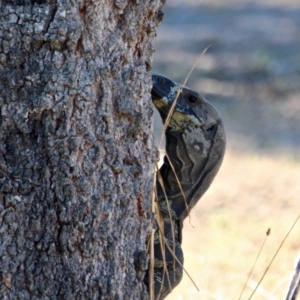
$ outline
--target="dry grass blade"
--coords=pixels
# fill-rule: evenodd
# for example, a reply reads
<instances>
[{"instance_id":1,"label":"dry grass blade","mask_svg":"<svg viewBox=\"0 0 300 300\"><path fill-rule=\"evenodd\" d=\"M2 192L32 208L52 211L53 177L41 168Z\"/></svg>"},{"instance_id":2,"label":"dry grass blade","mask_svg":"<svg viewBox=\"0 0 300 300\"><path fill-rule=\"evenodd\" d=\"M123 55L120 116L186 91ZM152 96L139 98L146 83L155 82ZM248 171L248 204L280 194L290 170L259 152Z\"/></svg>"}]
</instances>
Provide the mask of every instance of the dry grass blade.
<instances>
[{"instance_id":1,"label":"dry grass blade","mask_svg":"<svg viewBox=\"0 0 300 300\"><path fill-rule=\"evenodd\" d=\"M186 209L188 213L189 219L191 222L190 212L187 202L187 200L184 192L182 188L182 186L177 175L172 163L167 153L165 153L166 156L168 160L174 174L179 187L182 195L184 199Z\"/></svg>"},{"instance_id":2,"label":"dry grass blade","mask_svg":"<svg viewBox=\"0 0 300 300\"><path fill-rule=\"evenodd\" d=\"M198 57L195 61L195 63L193 65L186 78L182 85L185 86L190 76L194 70L198 62L210 47L212 45L210 45L206 47Z\"/></svg>"},{"instance_id":3,"label":"dry grass blade","mask_svg":"<svg viewBox=\"0 0 300 300\"><path fill-rule=\"evenodd\" d=\"M166 274L168 278L169 286L171 287L168 271L166 266L165 253L164 248L166 244L168 248L172 254L175 259L174 262L173 266L175 270L175 260L179 263L182 267L185 272L193 283L198 291L200 291L191 277L183 267L181 263L178 259L175 254L175 240L173 224L171 221L172 238L173 244L173 250L166 242L164 235L164 228L163 224L164 220L160 214L160 209L156 206L156 218L160 233L160 242L162 255L163 259L164 271L162 282L164 281L164 275ZM182 85L178 88L176 96L165 121L158 146L159 149L163 139L168 125L172 116L179 96L182 91L182 86L185 86L187 81L195 68L199 60L205 53L210 46L206 47L196 60L184 81ZM162 187L166 201L169 214L170 220L172 220L171 212L168 198L164 187L163 180L156 164L156 169L154 173L157 177L158 181ZM151 255L152 266L150 265L152 268L152 273L150 269L150 272L150 295L150 299L152 300L151 296L154 297L153 285L154 269L154 238L151 244L151 249L153 252L153 258ZM182 195L184 199L185 205L190 220L190 212L188 207L187 200L175 170L167 154L166 156L174 173L180 189ZM153 206L155 204L152 202ZM159 293L161 293L161 288Z\"/></svg>"},{"instance_id":4,"label":"dry grass blade","mask_svg":"<svg viewBox=\"0 0 300 300\"><path fill-rule=\"evenodd\" d=\"M156 230L152 229L150 243L151 244L150 251L150 257L149 274L149 292L150 300L155 300L154 291L154 235L155 231Z\"/></svg>"},{"instance_id":5,"label":"dry grass blade","mask_svg":"<svg viewBox=\"0 0 300 300\"><path fill-rule=\"evenodd\" d=\"M155 229L152 229L150 240L150 254L149 273L149 292L150 300L155 300L154 289L154 237ZM152 213L155 213L155 199L157 199L156 180L155 182L156 177L156 173L158 169L158 163L156 162L154 166L153 178L152 197Z\"/></svg>"},{"instance_id":6,"label":"dry grass blade","mask_svg":"<svg viewBox=\"0 0 300 300\"><path fill-rule=\"evenodd\" d=\"M198 292L200 291L196 284L192 278L184 267L183 265L176 256L174 252L173 252L171 248L168 244L166 240L165 239L165 244L170 252L171 252L176 261L179 263L183 270L189 278L194 285Z\"/></svg>"},{"instance_id":7,"label":"dry grass blade","mask_svg":"<svg viewBox=\"0 0 300 300\"><path fill-rule=\"evenodd\" d=\"M179 88L177 91L177 93L174 102L173 102L171 107L164 124L162 132L160 138L158 146L160 149L165 133L171 118L175 109L176 104L179 96L182 90L182 88Z\"/></svg>"},{"instance_id":8,"label":"dry grass blade","mask_svg":"<svg viewBox=\"0 0 300 300\"><path fill-rule=\"evenodd\" d=\"M160 171L158 170L157 174L157 178L162 188L167 205L169 216L170 220L172 220L171 210L170 207L169 202L165 189L162 177ZM164 247L165 246L164 243L165 239L163 238L164 236L164 228L163 226L164 222L162 216L161 218L161 224L159 224L159 228L161 233L160 235L161 241L160 245ZM165 269L168 279L169 284L170 288L171 286L168 273L166 268L165 253L165 249L161 249L163 256L164 269ZM170 221L171 227L172 236L173 246L173 250L175 246L175 240L173 223L171 222ZM158 208L158 214L160 217L160 212ZM175 267L175 261L174 263L174 269Z\"/></svg>"},{"instance_id":9,"label":"dry grass blade","mask_svg":"<svg viewBox=\"0 0 300 300\"><path fill-rule=\"evenodd\" d=\"M157 161L155 165L154 176L152 208L152 212L154 212L155 213L157 225L160 233L159 237L160 241L161 251L163 259L164 271L164 275L166 272L169 285L171 286L170 280L167 272L165 255L164 240L162 237L164 236L164 221L160 213L160 211L158 205L158 199L155 179L156 175L165 193L165 191L161 176L159 170ZM154 265L155 259L154 254L155 232L155 230L153 230L151 238L151 243L150 266L149 274L150 282L150 292L149 292L151 300L155 300L154 285ZM161 287L158 295L158 299L160 295L162 290L162 285ZM163 274L162 283L164 280L164 276Z\"/></svg>"},{"instance_id":10,"label":"dry grass blade","mask_svg":"<svg viewBox=\"0 0 300 300\"><path fill-rule=\"evenodd\" d=\"M152 195L152 213L155 213L155 201L157 198L156 180L156 174L159 169L157 160L154 166L153 178Z\"/></svg>"},{"instance_id":11,"label":"dry grass blade","mask_svg":"<svg viewBox=\"0 0 300 300\"><path fill-rule=\"evenodd\" d=\"M168 272L166 266L165 254L164 250L165 251L164 247L167 246L168 250L170 251L174 258L180 265L189 278L199 292L199 289L196 284L192 278L183 266L182 264L176 256L174 246L175 248L175 241L174 230L172 222L171 221L172 234L173 246L173 250L169 245L164 237L163 218L160 215L159 209L157 207L157 212L156 216L160 217L157 217L157 221L160 233L160 241L161 249L163 258L164 270L164 274L166 274L168 279L169 285L171 288ZM160 173L158 169L157 174L157 176L158 180L162 187L166 201L168 209L170 219L172 218L168 198L165 191L163 181ZM177 179L179 184L180 184L173 166L172 167L172 168ZM175 260L174 263L173 267L175 270ZM163 277L162 282L165 281ZM182 188L182 194L184 195ZM161 293L161 289L160 291L159 295ZM162 241L161 237L163 237Z\"/></svg>"},{"instance_id":12,"label":"dry grass blade","mask_svg":"<svg viewBox=\"0 0 300 300\"><path fill-rule=\"evenodd\" d=\"M251 276L257 261L265 244L267 238L270 234L270 228L269 228L266 233L266 236L263 242L256 258L250 272L246 281L244 285L241 293L239 299L240 300L247 285Z\"/></svg>"},{"instance_id":13,"label":"dry grass blade","mask_svg":"<svg viewBox=\"0 0 300 300\"><path fill-rule=\"evenodd\" d=\"M164 225L163 227L164 221L162 217L158 208L157 209L157 224L159 232L159 242L161 250L163 262L163 270L164 268L163 276L161 281L163 284L165 275L166 274L169 286L171 287L171 284L167 268L167 266L165 254L165 250L164 231ZM161 284L158 296L156 297L159 298L162 291L163 285Z\"/></svg>"},{"instance_id":14,"label":"dry grass blade","mask_svg":"<svg viewBox=\"0 0 300 300\"><path fill-rule=\"evenodd\" d=\"M263 275L259 281L256 287L253 291L249 298L249 300L251 299L254 294L261 283L262 281L269 269L277 255L280 250L285 242L290 233L298 221L300 217L300 213L294 222L290 229L287 233L283 240L279 246L272 259L265 271Z\"/></svg>"},{"instance_id":15,"label":"dry grass blade","mask_svg":"<svg viewBox=\"0 0 300 300\"><path fill-rule=\"evenodd\" d=\"M205 48L195 61L195 62L189 72L181 86L177 91L177 94L173 103L171 107L165 122L160 138L158 146L160 149L162 141L164 137L166 130L171 118L175 108L177 101L178 98L182 90L182 87L186 85L187 82L190 76L194 70L198 62L206 52L209 49L210 45Z\"/></svg>"},{"instance_id":16,"label":"dry grass blade","mask_svg":"<svg viewBox=\"0 0 300 300\"><path fill-rule=\"evenodd\" d=\"M164 220L160 214L160 211L157 204L156 207L156 219L160 233L160 242L164 268L164 274L166 274L170 288L172 286L171 285L166 262L165 255L165 251L164 247L167 246L168 249L172 254L174 258L174 262L173 267L175 270L175 259L181 266L182 268L196 288L199 292L199 290L196 284L192 278L189 274L185 269L182 264L178 259L175 254L175 240L173 224L171 221L172 235L173 245L173 249L171 249L171 248L164 237L164 228L163 224ZM157 179L161 186L164 193L164 196L166 200L170 221L172 218L171 211L168 198L165 190L163 180L160 173L158 169L156 169ZM169 161L172 169L175 175L177 181L180 187L181 192L184 198L186 204L187 206L186 198L182 189L181 185L174 168L169 158L166 153L167 158ZM161 288L158 296L158 298L161 292ZM152 261L154 261L154 257L153 255ZM153 274L152 272L152 278L151 278L153 281ZM164 281L164 277L163 276L162 281L163 282ZM154 291L152 291L152 295L154 295ZM154 245L154 242L152 242L152 245ZM150 295L150 299L152 300L151 296ZM157 166L156 164L156 168L158 168ZM156 194L156 198L157 200L157 196ZM153 287L153 285L150 286Z\"/></svg>"}]
</instances>

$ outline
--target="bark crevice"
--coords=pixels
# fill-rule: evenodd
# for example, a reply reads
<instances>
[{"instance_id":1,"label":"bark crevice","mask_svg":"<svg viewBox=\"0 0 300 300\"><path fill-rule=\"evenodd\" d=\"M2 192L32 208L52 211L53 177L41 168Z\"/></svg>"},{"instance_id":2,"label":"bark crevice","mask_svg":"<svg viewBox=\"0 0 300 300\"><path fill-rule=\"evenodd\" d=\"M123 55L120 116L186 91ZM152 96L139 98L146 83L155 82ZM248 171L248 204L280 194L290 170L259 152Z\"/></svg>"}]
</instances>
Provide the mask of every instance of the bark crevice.
<instances>
[{"instance_id":1,"label":"bark crevice","mask_svg":"<svg viewBox=\"0 0 300 300\"><path fill-rule=\"evenodd\" d=\"M146 289L142 282L147 258L142 259L140 270L135 263L137 253L146 253L146 240L151 227L151 195L153 156L153 144L151 118L152 112L150 96L151 77L148 72L152 57L154 32L145 31L144 26L154 28L158 25L155 12L161 8L160 0L135 3L119 1L117 7L110 1L93 2L92 6L72 1L7 1L0 6L0 136L0 294L5 299L136 299L146 297Z\"/></svg>"}]
</instances>

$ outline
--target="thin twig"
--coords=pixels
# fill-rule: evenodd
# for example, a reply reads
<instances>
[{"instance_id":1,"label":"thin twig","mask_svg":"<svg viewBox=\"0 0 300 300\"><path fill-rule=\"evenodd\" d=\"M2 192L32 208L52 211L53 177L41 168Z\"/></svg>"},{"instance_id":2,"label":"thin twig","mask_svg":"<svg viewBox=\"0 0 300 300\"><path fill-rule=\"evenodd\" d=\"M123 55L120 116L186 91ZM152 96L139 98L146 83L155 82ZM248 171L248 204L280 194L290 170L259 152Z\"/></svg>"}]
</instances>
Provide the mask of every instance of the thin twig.
<instances>
[{"instance_id":1,"label":"thin twig","mask_svg":"<svg viewBox=\"0 0 300 300\"><path fill-rule=\"evenodd\" d=\"M240 300L246 287L251 276L257 261L263 248L267 238L270 234L270 228L269 228L266 233L266 234L265 238L263 242L256 258L250 272L246 281L243 288L241 293L239 299Z\"/></svg>"},{"instance_id":2,"label":"thin twig","mask_svg":"<svg viewBox=\"0 0 300 300\"><path fill-rule=\"evenodd\" d=\"M268 271L273 262L277 255L287 238L294 227L298 221L300 217L300 213L288 232L283 240L279 246L272 259L265 271L263 275L259 281L256 287L250 296L248 300L250 300L254 294L260 284Z\"/></svg>"},{"instance_id":3,"label":"thin twig","mask_svg":"<svg viewBox=\"0 0 300 300\"><path fill-rule=\"evenodd\" d=\"M177 94L173 103L168 114L164 125L163 128L158 146L159 149L161 146L162 141L164 137L166 130L171 118L175 108L177 101L178 98L182 90L182 87L185 86L190 76L194 70L197 64L200 59L206 52L209 49L210 45L205 48L195 61L193 65L180 88L177 90Z\"/></svg>"}]
</instances>

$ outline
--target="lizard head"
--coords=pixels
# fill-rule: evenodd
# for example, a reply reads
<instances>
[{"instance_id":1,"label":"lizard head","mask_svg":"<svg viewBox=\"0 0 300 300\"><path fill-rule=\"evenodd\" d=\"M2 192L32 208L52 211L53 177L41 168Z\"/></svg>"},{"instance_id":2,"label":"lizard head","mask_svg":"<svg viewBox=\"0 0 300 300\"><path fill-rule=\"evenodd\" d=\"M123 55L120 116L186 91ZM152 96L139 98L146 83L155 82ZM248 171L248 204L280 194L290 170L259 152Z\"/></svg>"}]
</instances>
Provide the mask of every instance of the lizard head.
<instances>
[{"instance_id":1,"label":"lizard head","mask_svg":"<svg viewBox=\"0 0 300 300\"><path fill-rule=\"evenodd\" d=\"M155 106L158 110L164 123L166 120L171 108L175 101L174 110L168 124L168 130L182 132L188 130L190 131L196 129L207 131L211 130L219 123L221 119L219 115L212 105L203 98L200 94L181 85L161 75L153 74L152 77L153 86L152 91L152 99Z\"/></svg>"}]
</instances>

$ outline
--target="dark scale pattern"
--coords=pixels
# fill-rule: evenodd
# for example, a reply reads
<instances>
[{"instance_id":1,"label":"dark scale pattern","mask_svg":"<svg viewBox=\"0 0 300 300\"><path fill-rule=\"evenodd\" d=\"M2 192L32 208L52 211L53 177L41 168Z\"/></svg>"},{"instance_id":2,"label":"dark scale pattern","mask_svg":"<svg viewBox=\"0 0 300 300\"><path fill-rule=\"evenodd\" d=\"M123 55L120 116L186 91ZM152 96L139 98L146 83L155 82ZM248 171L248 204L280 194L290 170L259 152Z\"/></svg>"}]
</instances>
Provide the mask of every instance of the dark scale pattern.
<instances>
[{"instance_id":1,"label":"dark scale pattern","mask_svg":"<svg viewBox=\"0 0 300 300\"><path fill-rule=\"evenodd\" d=\"M155 299L159 300L163 299L180 283L183 272L183 256L181 245L182 228L184 219L209 187L218 171L224 155L226 142L223 124L219 115L212 105L205 100L201 95L163 76L154 74L152 78L153 83L152 94L152 99L161 116L164 124L173 103L177 97L174 111L168 125L166 132L166 151L170 160L165 157L164 163L160 170L165 191L157 179L157 197L158 205L164 224L164 238L160 237L160 230L156 229L154 241L154 289ZM179 185L171 166L172 164L185 196L183 196ZM149 279L146 275L145 282L149 286ZM166 240L170 247L160 241ZM162 254L164 250L165 262Z\"/></svg>"}]
</instances>

